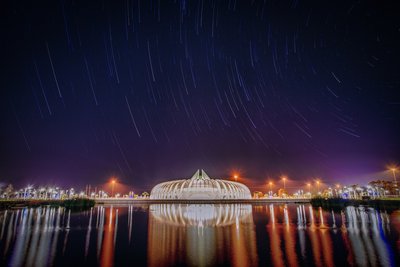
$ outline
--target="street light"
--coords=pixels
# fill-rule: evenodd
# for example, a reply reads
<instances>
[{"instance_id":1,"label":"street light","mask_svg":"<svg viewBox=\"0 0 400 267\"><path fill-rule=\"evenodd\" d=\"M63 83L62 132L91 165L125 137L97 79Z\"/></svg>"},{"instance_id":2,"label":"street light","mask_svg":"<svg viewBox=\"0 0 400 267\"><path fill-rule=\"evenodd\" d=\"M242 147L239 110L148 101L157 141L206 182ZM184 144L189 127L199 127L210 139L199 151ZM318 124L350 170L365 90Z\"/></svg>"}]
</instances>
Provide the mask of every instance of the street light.
<instances>
[{"instance_id":1,"label":"street light","mask_svg":"<svg viewBox=\"0 0 400 267\"><path fill-rule=\"evenodd\" d=\"M284 189L286 188L286 179L287 179L284 175L282 178L283 181Z\"/></svg>"},{"instance_id":2,"label":"street light","mask_svg":"<svg viewBox=\"0 0 400 267\"><path fill-rule=\"evenodd\" d=\"M319 195L320 193L320 181L318 180L316 181L317 185L317 189Z\"/></svg>"},{"instance_id":3,"label":"street light","mask_svg":"<svg viewBox=\"0 0 400 267\"><path fill-rule=\"evenodd\" d=\"M112 186L112 190L111 197L113 197L114 193L114 188L116 181L114 178L111 182Z\"/></svg>"},{"instance_id":4,"label":"street light","mask_svg":"<svg viewBox=\"0 0 400 267\"><path fill-rule=\"evenodd\" d=\"M236 182L239 176L236 174L234 174L234 178Z\"/></svg>"},{"instance_id":5,"label":"street light","mask_svg":"<svg viewBox=\"0 0 400 267\"><path fill-rule=\"evenodd\" d=\"M336 193L336 197L339 197L340 189L340 184L336 184L336 190L335 188Z\"/></svg>"},{"instance_id":6,"label":"street light","mask_svg":"<svg viewBox=\"0 0 400 267\"><path fill-rule=\"evenodd\" d=\"M272 186L273 184L270 180L269 185L269 192L270 190L269 194L271 197L272 193Z\"/></svg>"},{"instance_id":7,"label":"street light","mask_svg":"<svg viewBox=\"0 0 400 267\"><path fill-rule=\"evenodd\" d=\"M307 183L308 189L308 190L311 197L311 183Z\"/></svg>"},{"instance_id":8,"label":"street light","mask_svg":"<svg viewBox=\"0 0 400 267\"><path fill-rule=\"evenodd\" d=\"M396 174L394 173L398 170L397 169L396 167L391 167L390 170L391 170L393 174L394 182L397 183L396 178Z\"/></svg>"}]
</instances>

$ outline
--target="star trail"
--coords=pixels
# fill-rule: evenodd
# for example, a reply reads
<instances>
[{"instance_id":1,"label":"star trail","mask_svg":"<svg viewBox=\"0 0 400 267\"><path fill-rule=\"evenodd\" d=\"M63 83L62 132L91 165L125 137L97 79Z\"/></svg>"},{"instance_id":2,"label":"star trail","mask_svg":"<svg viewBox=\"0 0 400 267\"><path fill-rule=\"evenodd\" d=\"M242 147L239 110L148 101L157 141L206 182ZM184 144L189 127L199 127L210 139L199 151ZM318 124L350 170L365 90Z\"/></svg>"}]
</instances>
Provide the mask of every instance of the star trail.
<instances>
[{"instance_id":1,"label":"star trail","mask_svg":"<svg viewBox=\"0 0 400 267\"><path fill-rule=\"evenodd\" d=\"M0 112L0 180L16 183L102 184L113 174L123 183L141 190L148 190L162 180L189 176L194 169L203 168L214 177L226 177L239 168L251 185L263 184L267 178L285 174L296 182L318 176L326 180L355 179L359 176L382 169L386 163L400 158L400 87L400 28L399 9L392 3L380 4L373 1L215 1L146 1L142 0L108 1L78 1L58 0L27 3L6 0L2 11L1 50L2 55Z\"/></svg>"}]
</instances>

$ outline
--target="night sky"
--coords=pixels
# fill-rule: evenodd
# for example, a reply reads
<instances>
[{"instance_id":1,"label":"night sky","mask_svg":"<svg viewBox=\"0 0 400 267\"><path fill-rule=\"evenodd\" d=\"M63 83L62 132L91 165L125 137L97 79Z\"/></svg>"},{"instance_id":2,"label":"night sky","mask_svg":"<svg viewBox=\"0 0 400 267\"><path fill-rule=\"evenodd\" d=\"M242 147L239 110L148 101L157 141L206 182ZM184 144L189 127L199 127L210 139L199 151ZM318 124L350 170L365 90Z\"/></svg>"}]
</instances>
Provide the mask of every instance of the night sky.
<instances>
[{"instance_id":1,"label":"night sky","mask_svg":"<svg viewBox=\"0 0 400 267\"><path fill-rule=\"evenodd\" d=\"M367 175L384 171L386 164L400 160L400 11L393 0L384 4L377 1L238 1L143 1L13 1L5 0L1 5L0 180L20 185L49 183L65 186L103 185L113 174L122 183L138 191L151 189L156 183L170 179L188 177L198 168L202 168L212 177L228 177L234 171L240 172L242 180L253 188L283 174L300 183L319 176L326 183L359 181Z\"/></svg>"}]
</instances>

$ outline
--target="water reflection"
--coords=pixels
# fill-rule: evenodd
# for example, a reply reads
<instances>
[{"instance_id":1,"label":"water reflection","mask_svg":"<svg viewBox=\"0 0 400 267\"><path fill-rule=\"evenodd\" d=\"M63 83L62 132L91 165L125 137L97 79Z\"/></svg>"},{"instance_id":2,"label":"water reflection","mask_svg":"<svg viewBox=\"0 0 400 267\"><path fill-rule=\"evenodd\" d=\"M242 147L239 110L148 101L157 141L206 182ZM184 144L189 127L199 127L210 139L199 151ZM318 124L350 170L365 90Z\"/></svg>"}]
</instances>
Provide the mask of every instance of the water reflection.
<instances>
[{"instance_id":1,"label":"water reflection","mask_svg":"<svg viewBox=\"0 0 400 267\"><path fill-rule=\"evenodd\" d=\"M3 241L3 234L0 236L4 255L6 256L12 244L12 251L9 262L11 266L19 266L23 265L30 266L45 266L52 262L55 256L62 217L64 213L62 208L39 208L35 209L31 208L21 210L4 212L2 222L2 230L8 223L6 241Z\"/></svg>"},{"instance_id":2,"label":"water reflection","mask_svg":"<svg viewBox=\"0 0 400 267\"><path fill-rule=\"evenodd\" d=\"M347 229L349 238L354 252L355 260L355 264L364 266L369 265L375 266L376 265L391 266L392 258L388 252L390 251L385 238L385 231L388 231L389 219L387 213L377 213L374 209L361 207L362 208L347 207L346 212L349 223Z\"/></svg>"},{"instance_id":3,"label":"water reflection","mask_svg":"<svg viewBox=\"0 0 400 267\"><path fill-rule=\"evenodd\" d=\"M114 207L109 208L109 212L105 213L106 214L105 219L108 224L103 231L104 224L103 223L99 233L105 236L100 239L99 246L101 246L101 266L112 266L114 261L114 252L117 232L118 220L118 209L114 210ZM104 207L102 215L103 214L102 218L104 223Z\"/></svg>"},{"instance_id":4,"label":"water reflection","mask_svg":"<svg viewBox=\"0 0 400 267\"><path fill-rule=\"evenodd\" d=\"M173 263L182 264L193 266L213 266L223 264L228 264L234 266L253 266L257 264L256 241L251 205L200 205L166 204L158 204L150 206L148 253L148 260L149 266L169 266Z\"/></svg>"},{"instance_id":5,"label":"water reflection","mask_svg":"<svg viewBox=\"0 0 400 267\"><path fill-rule=\"evenodd\" d=\"M133 206L116 207L108 206L100 206L78 213L62 208L49 207L20 209L0 211L0 266L49 266L53 265L122 266L131 264L137 266L169 266L173 265L206 266L336 266L400 266L400 210L389 213L365 207L348 207L340 212L327 211L307 205L259 205L255 206L234 204L224 205L200 205L158 204L143 207Z\"/></svg>"},{"instance_id":6,"label":"water reflection","mask_svg":"<svg viewBox=\"0 0 400 267\"><path fill-rule=\"evenodd\" d=\"M225 226L241 222L241 221L252 222L252 205L230 204L221 205L207 204L154 204L150 206L150 216L164 223L168 223L183 226L196 226L200 227L207 226Z\"/></svg>"}]
</instances>

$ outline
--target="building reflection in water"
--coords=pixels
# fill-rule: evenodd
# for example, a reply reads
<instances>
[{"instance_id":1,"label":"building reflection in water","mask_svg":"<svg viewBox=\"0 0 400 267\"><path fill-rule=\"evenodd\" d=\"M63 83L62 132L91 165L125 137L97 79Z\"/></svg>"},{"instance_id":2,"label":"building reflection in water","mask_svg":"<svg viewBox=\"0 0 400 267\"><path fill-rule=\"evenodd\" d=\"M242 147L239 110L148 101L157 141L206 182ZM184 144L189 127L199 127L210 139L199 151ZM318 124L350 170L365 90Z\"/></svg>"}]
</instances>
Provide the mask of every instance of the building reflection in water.
<instances>
[{"instance_id":1,"label":"building reflection in water","mask_svg":"<svg viewBox=\"0 0 400 267\"><path fill-rule=\"evenodd\" d=\"M155 204L150 206L149 212L148 261L148 266L170 266L172 262L177 265L182 264L194 266L212 266L225 264L235 266L255 266L258 262L257 258L256 237L252 214L252 205L230 204L213 205L203 204L196 205L186 204Z\"/></svg>"}]
</instances>

